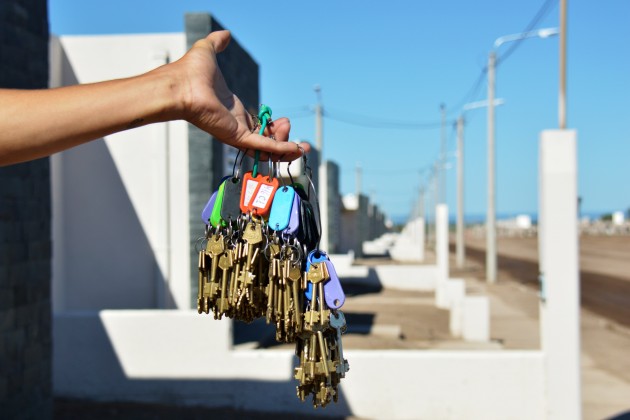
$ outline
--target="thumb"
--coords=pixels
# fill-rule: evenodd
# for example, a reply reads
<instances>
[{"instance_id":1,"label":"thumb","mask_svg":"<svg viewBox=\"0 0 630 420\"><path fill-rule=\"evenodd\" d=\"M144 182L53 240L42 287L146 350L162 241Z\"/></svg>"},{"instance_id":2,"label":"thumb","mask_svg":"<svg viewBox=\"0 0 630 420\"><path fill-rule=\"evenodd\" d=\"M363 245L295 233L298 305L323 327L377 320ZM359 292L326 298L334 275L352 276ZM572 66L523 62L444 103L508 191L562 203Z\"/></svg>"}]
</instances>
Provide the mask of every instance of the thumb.
<instances>
[{"instance_id":1,"label":"thumb","mask_svg":"<svg viewBox=\"0 0 630 420\"><path fill-rule=\"evenodd\" d=\"M228 45L230 41L231 37L230 31L226 30L221 30L223 31L218 31L210 33L206 38L212 45L216 53L222 52Z\"/></svg>"}]
</instances>

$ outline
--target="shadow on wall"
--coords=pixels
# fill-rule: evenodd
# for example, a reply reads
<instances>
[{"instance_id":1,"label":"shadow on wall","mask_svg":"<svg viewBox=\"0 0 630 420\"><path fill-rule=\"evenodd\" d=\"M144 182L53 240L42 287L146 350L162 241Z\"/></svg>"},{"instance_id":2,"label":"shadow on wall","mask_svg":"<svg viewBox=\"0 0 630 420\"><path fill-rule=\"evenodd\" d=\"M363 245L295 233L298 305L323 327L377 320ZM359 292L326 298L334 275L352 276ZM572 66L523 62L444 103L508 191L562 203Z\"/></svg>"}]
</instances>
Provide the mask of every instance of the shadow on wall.
<instances>
[{"instance_id":1,"label":"shadow on wall","mask_svg":"<svg viewBox=\"0 0 630 420\"><path fill-rule=\"evenodd\" d=\"M54 341L54 367L53 378L55 397L97 401L158 403L162 405L182 406L226 407L238 410L264 412L282 412L295 414L345 417L352 415L351 410L341 388L338 403L332 403L323 410L314 411L310 399L302 403L296 396L297 381L292 379L293 369L280 375L291 380L264 380L243 378L241 373L233 379L227 378L180 377L176 378L134 378L126 376L123 362L117 354L114 343L110 338L102 320L94 313L75 314L59 314L55 316L55 328L57 335L65 339ZM198 359L206 368L216 362L219 375L225 376L227 360L234 355L235 372L238 371L239 351L228 351L224 354L218 354L216 349L205 349L200 345ZM163 339L158 339L158 345L171 349L168 327L164 330L157 326L158 330L163 331ZM142 356L145 365L154 363L158 366L168 362L157 357L146 354ZM253 363L263 371L267 368L262 352L278 352L261 350L261 357L254 356ZM298 359L292 356L294 367ZM213 354L219 356L217 360L213 358ZM218 348L223 344L218 342Z\"/></svg>"},{"instance_id":2,"label":"shadow on wall","mask_svg":"<svg viewBox=\"0 0 630 420\"><path fill-rule=\"evenodd\" d=\"M61 214L54 215L59 227L54 233L53 240L61 239L62 250L54 257L53 264L61 264L62 272L55 271L54 284L61 287L65 303L64 310L135 309L159 307L163 299L172 304L173 298L167 287L161 288L165 281L153 251L105 141L101 139L67 151L53 162L60 174L60 185L53 185L53 200L61 200Z\"/></svg>"},{"instance_id":3,"label":"shadow on wall","mask_svg":"<svg viewBox=\"0 0 630 420\"><path fill-rule=\"evenodd\" d=\"M56 311L75 310L130 309L173 307L173 297L165 282L165 277L160 269L153 250L111 154L104 140L100 139L54 155L51 159L51 189L53 212L53 306ZM60 47L60 61L51 73L60 79L50 83L64 85L74 85L78 83L78 79L64 50ZM142 156L137 156L137 165L143 165Z\"/></svg>"}]
</instances>

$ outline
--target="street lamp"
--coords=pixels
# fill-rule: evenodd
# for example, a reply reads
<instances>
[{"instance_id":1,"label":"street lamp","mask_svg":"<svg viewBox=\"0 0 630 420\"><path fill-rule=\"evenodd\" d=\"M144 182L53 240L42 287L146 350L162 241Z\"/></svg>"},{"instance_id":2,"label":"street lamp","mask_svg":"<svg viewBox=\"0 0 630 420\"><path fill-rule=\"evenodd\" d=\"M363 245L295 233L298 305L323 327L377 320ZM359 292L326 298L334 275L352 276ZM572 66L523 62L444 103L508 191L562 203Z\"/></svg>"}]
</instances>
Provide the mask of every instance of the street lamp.
<instances>
[{"instance_id":1,"label":"street lamp","mask_svg":"<svg viewBox=\"0 0 630 420\"><path fill-rule=\"evenodd\" d=\"M487 71L488 77L488 189L486 227L486 277L488 283L496 283L496 278L497 266L496 243L495 170L495 119L494 115L495 77L496 52L500 46L508 42L516 41L532 37L547 38L559 33L557 28L546 28L537 30L503 36L496 39L493 45L493 48L489 55Z\"/></svg>"},{"instance_id":2,"label":"street lamp","mask_svg":"<svg viewBox=\"0 0 630 420\"><path fill-rule=\"evenodd\" d=\"M456 226L456 266L460 269L464 267L465 261L464 226L464 134L465 112L489 106L487 100L483 100L465 104L462 108L462 112L457 120L457 149L456 153L457 159L457 203ZM504 100L500 98L494 100L494 106L496 106L504 104Z\"/></svg>"},{"instance_id":3,"label":"street lamp","mask_svg":"<svg viewBox=\"0 0 630 420\"><path fill-rule=\"evenodd\" d=\"M317 101L315 109L316 123L315 130L316 128L315 138L316 136L316 146L318 150L320 158L320 163L323 163L323 130L322 123L323 125L322 116L322 112L321 89L320 85L315 85L313 89L317 97Z\"/></svg>"}]
</instances>

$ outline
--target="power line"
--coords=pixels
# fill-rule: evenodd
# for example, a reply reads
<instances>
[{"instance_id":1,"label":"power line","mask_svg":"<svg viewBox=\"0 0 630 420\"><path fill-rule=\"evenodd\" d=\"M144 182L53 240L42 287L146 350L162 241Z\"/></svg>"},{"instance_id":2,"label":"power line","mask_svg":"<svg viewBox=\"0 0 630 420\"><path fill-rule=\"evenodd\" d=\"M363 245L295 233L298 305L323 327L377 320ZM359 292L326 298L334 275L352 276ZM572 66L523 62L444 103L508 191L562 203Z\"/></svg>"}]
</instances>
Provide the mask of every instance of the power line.
<instances>
[{"instance_id":1,"label":"power line","mask_svg":"<svg viewBox=\"0 0 630 420\"><path fill-rule=\"evenodd\" d=\"M468 92L457 102L455 106L451 107L449 111L447 111L447 115L452 115L453 113L457 113L461 112L461 108L466 104L473 101L478 98L479 92L486 78L487 66L484 66L475 80Z\"/></svg>"},{"instance_id":2,"label":"power line","mask_svg":"<svg viewBox=\"0 0 630 420\"><path fill-rule=\"evenodd\" d=\"M447 113L447 115L457 112L466 104L478 98L478 95L483 83L485 80L488 69L486 64L482 69L469 90ZM551 7L557 5L557 0L545 0L545 1L532 19L522 32L529 32L533 30L535 26L553 10ZM496 59L495 67L498 67L500 63L506 61L509 56L517 49L525 39L521 39L514 42L506 52Z\"/></svg>"},{"instance_id":3,"label":"power line","mask_svg":"<svg viewBox=\"0 0 630 420\"><path fill-rule=\"evenodd\" d=\"M409 130L432 129L436 129L441 127L441 121L425 122L416 122L386 119L379 117L369 116L349 113L344 111L336 110L326 107L324 111L324 117L348 124L372 128L393 129Z\"/></svg>"},{"instance_id":4,"label":"power line","mask_svg":"<svg viewBox=\"0 0 630 420\"><path fill-rule=\"evenodd\" d=\"M323 113L323 117L347 124L369 128L384 129L409 130L432 130L441 128L441 121L419 122L386 119L378 117L349 113L345 111L336 110L327 107ZM471 102L477 99L486 77L488 69L485 65L480 71L477 77L465 95L457 102L455 106L449 107L448 115L461 112L461 108L467 103ZM522 32L528 32L532 31L534 27L552 11L552 7L557 4L557 0L545 0L535 15ZM296 119L312 116L314 112L312 108L308 106L299 106L283 109L283 111L289 115L291 110L297 113L290 117ZM495 66L498 66L509 58L520 46L524 39L521 39L514 42L501 56L497 57ZM450 120L446 124L454 124L456 120Z\"/></svg>"},{"instance_id":5,"label":"power line","mask_svg":"<svg viewBox=\"0 0 630 420\"><path fill-rule=\"evenodd\" d=\"M557 4L557 0L546 0L540 8L536 14L522 32L523 33L529 32L533 30L543 18L545 18L553 9L551 8ZM497 57L495 66L497 67L503 62L521 45L525 38L517 40L507 49L505 53Z\"/></svg>"}]
</instances>

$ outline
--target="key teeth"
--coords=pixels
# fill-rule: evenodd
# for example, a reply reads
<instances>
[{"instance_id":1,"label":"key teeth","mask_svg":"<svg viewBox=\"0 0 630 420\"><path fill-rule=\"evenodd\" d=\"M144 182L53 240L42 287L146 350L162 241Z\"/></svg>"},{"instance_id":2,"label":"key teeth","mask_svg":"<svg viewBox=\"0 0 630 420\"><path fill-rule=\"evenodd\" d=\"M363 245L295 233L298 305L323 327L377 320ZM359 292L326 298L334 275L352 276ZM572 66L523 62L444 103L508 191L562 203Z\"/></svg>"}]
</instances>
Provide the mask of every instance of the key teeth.
<instances>
[{"instance_id":1,"label":"key teeth","mask_svg":"<svg viewBox=\"0 0 630 420\"><path fill-rule=\"evenodd\" d=\"M296 342L296 354L300 364L294 368L293 379L297 381L296 395L303 402L311 395L314 408L325 407L332 401L337 402L339 398L338 384L349 370L349 363L343 356L341 334L345 332L345 321L339 321L341 311L327 306L323 289L324 283L334 274L324 261L312 262L308 271L304 271L305 265L301 255L297 259L293 242L282 243L286 239L267 235L262 219L254 217L248 223L239 225L245 228L246 235L235 236L220 227L209 236L206 250L199 253L199 286L197 308L199 314L212 311L215 319L226 317L249 323L260 317L265 317L267 324L274 323L277 342ZM308 281L314 285L312 300L309 304L304 294Z\"/></svg>"}]
</instances>

